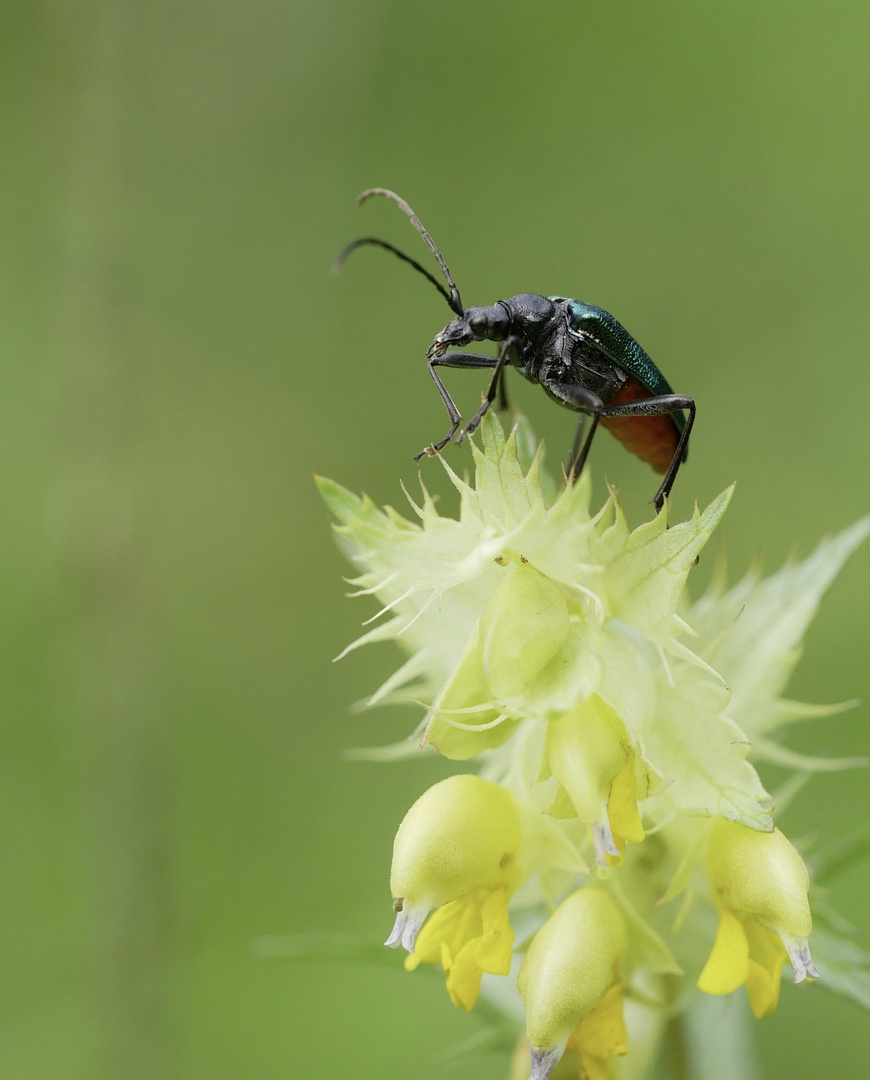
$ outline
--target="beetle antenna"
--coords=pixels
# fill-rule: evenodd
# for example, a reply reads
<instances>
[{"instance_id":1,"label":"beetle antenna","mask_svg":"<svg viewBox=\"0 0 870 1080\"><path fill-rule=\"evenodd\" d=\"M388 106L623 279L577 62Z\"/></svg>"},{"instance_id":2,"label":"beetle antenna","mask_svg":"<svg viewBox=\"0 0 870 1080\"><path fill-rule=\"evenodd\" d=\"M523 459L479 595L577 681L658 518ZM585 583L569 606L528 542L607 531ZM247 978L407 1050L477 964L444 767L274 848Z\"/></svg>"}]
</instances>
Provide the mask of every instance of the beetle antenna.
<instances>
[{"instance_id":1,"label":"beetle antenna","mask_svg":"<svg viewBox=\"0 0 870 1080\"><path fill-rule=\"evenodd\" d=\"M449 287L449 293L448 302L451 308L458 316L462 316L464 310L461 301L459 291L441 254L431 237L407 202L391 190L382 188L371 188L361 193L358 197L357 201L360 205L373 195L380 195L390 199L398 205L409 218L434 255L440 266Z\"/></svg>"},{"instance_id":2,"label":"beetle antenna","mask_svg":"<svg viewBox=\"0 0 870 1080\"><path fill-rule=\"evenodd\" d=\"M451 296L442 284L428 271L415 260L388 242L372 237L364 237L351 242L338 253L332 265L332 273L338 273L350 253L363 245L374 245L389 251L410 265L429 280L440 293L452 308Z\"/></svg>"}]
</instances>

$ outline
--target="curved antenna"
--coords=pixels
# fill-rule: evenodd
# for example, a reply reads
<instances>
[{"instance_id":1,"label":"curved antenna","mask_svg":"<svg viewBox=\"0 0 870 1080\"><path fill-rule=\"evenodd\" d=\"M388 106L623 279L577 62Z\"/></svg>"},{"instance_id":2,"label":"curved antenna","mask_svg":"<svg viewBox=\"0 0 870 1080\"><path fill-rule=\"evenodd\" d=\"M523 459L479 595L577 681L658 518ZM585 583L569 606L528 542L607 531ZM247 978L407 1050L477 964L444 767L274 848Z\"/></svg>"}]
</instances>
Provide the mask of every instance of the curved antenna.
<instances>
[{"instance_id":1,"label":"curved antenna","mask_svg":"<svg viewBox=\"0 0 870 1080\"><path fill-rule=\"evenodd\" d=\"M374 195L384 196L397 204L409 218L434 255L440 266L449 287L450 293L448 301L451 308L458 316L462 316L464 310L461 301L458 289L440 252L431 237L407 202L391 190L382 188L372 188L364 191L358 197L357 202L361 204Z\"/></svg>"},{"instance_id":2,"label":"curved antenna","mask_svg":"<svg viewBox=\"0 0 870 1080\"><path fill-rule=\"evenodd\" d=\"M338 272L351 252L364 245L372 245L380 247L392 253L426 277L441 294L454 311L450 294L438 280L415 260L388 242L372 237L364 237L351 242L338 253L332 265L333 274Z\"/></svg>"}]
</instances>

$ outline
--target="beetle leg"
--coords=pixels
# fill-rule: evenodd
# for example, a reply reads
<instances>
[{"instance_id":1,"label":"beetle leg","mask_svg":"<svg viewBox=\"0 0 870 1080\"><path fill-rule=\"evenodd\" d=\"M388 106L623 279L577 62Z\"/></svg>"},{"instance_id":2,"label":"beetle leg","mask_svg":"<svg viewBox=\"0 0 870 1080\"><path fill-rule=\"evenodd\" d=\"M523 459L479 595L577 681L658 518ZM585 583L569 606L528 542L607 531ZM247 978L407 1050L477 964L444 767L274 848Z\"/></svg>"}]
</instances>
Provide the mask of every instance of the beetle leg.
<instances>
[{"instance_id":1,"label":"beetle leg","mask_svg":"<svg viewBox=\"0 0 870 1080\"><path fill-rule=\"evenodd\" d=\"M464 438L471 435L475 431L494 400L500 386L502 390L504 396L504 373L511 343L511 339L507 339L504 343L495 364L495 370L479 410L460 433L457 443L461 443Z\"/></svg>"},{"instance_id":2,"label":"beetle leg","mask_svg":"<svg viewBox=\"0 0 870 1080\"><path fill-rule=\"evenodd\" d=\"M586 424L587 418L586 414L581 413L567 463L564 470L566 476L571 474L575 462L578 458L582 439Z\"/></svg>"},{"instance_id":3,"label":"beetle leg","mask_svg":"<svg viewBox=\"0 0 870 1080\"><path fill-rule=\"evenodd\" d=\"M499 400L498 409L500 413L506 412L509 408L506 383L506 375L507 365L502 365L499 383Z\"/></svg>"},{"instance_id":4,"label":"beetle leg","mask_svg":"<svg viewBox=\"0 0 870 1080\"><path fill-rule=\"evenodd\" d=\"M428 362L428 368L446 408L451 424L448 434L439 442L431 444L415 455L414 460L418 461L425 455L434 455L450 442L460 425L462 417L445 386L435 370L436 366L473 369L497 367L500 358L478 354L458 352L448 352L441 356L431 358Z\"/></svg>"},{"instance_id":5,"label":"beetle leg","mask_svg":"<svg viewBox=\"0 0 870 1080\"><path fill-rule=\"evenodd\" d=\"M514 337L506 341L507 349L507 357L510 365L518 368L522 368L522 362L521 339ZM506 371L509 364L505 364L502 368L499 386L499 412L506 412L509 407L507 393L507 386Z\"/></svg>"},{"instance_id":6,"label":"beetle leg","mask_svg":"<svg viewBox=\"0 0 870 1080\"><path fill-rule=\"evenodd\" d=\"M666 475L653 500L657 514L661 510L665 499L670 493L680 466L686 455L688 439L694 422L696 409L694 399L687 396L672 394L654 397L603 408L601 415L606 417L617 416L650 416L670 414L684 410L688 411L688 416Z\"/></svg>"},{"instance_id":7,"label":"beetle leg","mask_svg":"<svg viewBox=\"0 0 870 1080\"><path fill-rule=\"evenodd\" d=\"M567 474L568 481L574 483L582 473L601 416L605 411L604 403L598 395L584 387L568 384L547 382L547 388L559 397L570 407L593 418L590 429L578 453L577 449L585 426L585 419L581 419L572 452L572 457Z\"/></svg>"}]
</instances>

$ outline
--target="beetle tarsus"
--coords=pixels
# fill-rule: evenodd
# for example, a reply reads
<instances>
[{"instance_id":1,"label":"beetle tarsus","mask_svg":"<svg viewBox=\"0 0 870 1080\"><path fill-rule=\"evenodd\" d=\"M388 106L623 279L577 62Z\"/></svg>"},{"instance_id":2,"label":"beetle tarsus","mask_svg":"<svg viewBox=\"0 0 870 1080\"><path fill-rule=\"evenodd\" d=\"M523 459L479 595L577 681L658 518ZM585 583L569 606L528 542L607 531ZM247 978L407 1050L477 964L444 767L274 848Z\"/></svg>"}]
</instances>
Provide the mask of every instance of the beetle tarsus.
<instances>
[{"instance_id":1,"label":"beetle tarsus","mask_svg":"<svg viewBox=\"0 0 870 1080\"><path fill-rule=\"evenodd\" d=\"M461 416L453 425L448 435L438 442L429 445L414 456L414 461L417 462L424 456L432 457L437 455L453 438L458 428L461 421Z\"/></svg>"}]
</instances>

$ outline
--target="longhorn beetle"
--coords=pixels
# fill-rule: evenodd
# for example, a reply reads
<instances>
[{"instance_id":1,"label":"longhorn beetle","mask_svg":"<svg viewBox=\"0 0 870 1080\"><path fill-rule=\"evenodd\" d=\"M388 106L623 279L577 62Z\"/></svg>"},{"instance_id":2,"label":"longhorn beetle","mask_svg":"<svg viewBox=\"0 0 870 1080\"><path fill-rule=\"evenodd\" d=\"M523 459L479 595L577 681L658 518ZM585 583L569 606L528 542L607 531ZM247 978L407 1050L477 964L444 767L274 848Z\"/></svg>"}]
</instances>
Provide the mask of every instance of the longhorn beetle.
<instances>
[{"instance_id":1,"label":"longhorn beetle","mask_svg":"<svg viewBox=\"0 0 870 1080\"><path fill-rule=\"evenodd\" d=\"M359 204L376 194L390 199L404 211L434 255L446 280L447 288L414 259L384 240L368 236L354 241L341 250L334 265L337 271L351 252L364 245L380 246L412 266L439 290L456 316L435 338L427 353L429 370L447 410L451 426L445 437L416 454L415 459L438 453L454 436L463 420L435 367L494 369L480 409L461 431L458 442L475 430L498 394L502 408L507 407L503 373L508 363L562 406L582 414L566 472L570 482L580 477L599 421L610 430L629 450L665 476L653 500L657 513L661 509L687 453L688 441L696 412L693 398L676 394L642 347L610 313L596 306L568 297L522 293L489 306L464 308L456 285L438 248L408 203L389 189L372 188L359 195ZM486 340L502 343L497 356L447 350ZM583 440L586 416L593 420Z\"/></svg>"}]
</instances>

